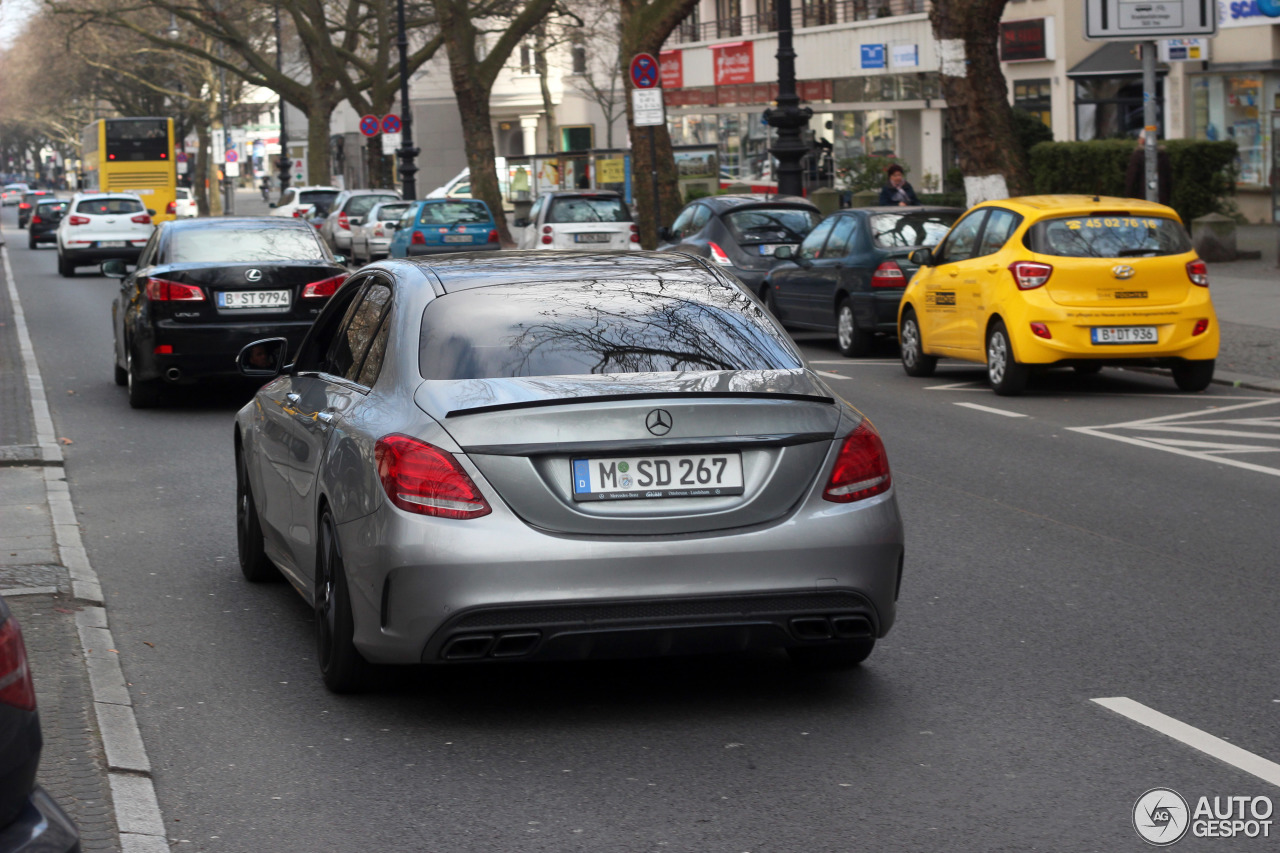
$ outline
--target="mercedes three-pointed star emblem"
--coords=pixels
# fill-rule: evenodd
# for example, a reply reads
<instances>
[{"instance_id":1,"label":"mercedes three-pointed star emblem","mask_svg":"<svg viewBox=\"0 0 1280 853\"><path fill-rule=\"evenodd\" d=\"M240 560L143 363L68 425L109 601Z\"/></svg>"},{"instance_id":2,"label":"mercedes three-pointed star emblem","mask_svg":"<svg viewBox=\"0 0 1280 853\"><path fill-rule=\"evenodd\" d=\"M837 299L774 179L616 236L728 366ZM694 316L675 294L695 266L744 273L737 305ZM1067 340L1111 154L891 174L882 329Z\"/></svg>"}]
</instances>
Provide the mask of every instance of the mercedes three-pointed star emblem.
<instances>
[{"instance_id":1,"label":"mercedes three-pointed star emblem","mask_svg":"<svg viewBox=\"0 0 1280 853\"><path fill-rule=\"evenodd\" d=\"M257 282L261 280L263 274L261 270L256 268L251 268L245 271L245 279L250 282Z\"/></svg>"},{"instance_id":2,"label":"mercedes three-pointed star emblem","mask_svg":"<svg viewBox=\"0 0 1280 853\"><path fill-rule=\"evenodd\" d=\"M656 436L663 436L670 432L673 424L673 420L669 412L663 409L656 409L647 414L646 421L646 426L650 433Z\"/></svg>"}]
</instances>

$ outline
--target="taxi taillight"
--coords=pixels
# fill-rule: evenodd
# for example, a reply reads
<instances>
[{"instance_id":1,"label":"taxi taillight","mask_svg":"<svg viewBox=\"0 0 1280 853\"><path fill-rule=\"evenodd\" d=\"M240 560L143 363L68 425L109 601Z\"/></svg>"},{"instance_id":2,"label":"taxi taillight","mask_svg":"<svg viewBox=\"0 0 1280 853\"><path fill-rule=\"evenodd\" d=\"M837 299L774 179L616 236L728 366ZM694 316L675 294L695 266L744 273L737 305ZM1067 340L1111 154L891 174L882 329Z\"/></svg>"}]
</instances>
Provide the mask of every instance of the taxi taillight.
<instances>
[{"instance_id":1,"label":"taxi taillight","mask_svg":"<svg viewBox=\"0 0 1280 853\"><path fill-rule=\"evenodd\" d=\"M1043 263L1027 261L1016 261L1009 266L1009 270L1013 275L1015 282L1020 290L1028 290L1038 288L1046 284L1052 274L1053 266Z\"/></svg>"},{"instance_id":2,"label":"taxi taillight","mask_svg":"<svg viewBox=\"0 0 1280 853\"><path fill-rule=\"evenodd\" d=\"M1187 273L1191 282L1198 286L1209 287L1209 280L1207 266L1204 261L1197 259L1186 264Z\"/></svg>"}]
</instances>

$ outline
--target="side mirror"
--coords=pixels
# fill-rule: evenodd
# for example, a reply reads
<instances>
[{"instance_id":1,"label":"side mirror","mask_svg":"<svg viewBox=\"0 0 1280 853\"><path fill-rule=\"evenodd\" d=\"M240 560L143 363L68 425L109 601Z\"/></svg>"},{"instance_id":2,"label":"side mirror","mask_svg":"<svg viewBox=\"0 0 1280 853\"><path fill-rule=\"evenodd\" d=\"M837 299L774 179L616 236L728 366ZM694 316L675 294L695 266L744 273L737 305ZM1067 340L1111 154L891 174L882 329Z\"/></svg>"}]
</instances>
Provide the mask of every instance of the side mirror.
<instances>
[{"instance_id":1,"label":"side mirror","mask_svg":"<svg viewBox=\"0 0 1280 853\"><path fill-rule=\"evenodd\" d=\"M236 362L239 372L246 377L265 378L273 378L281 373L287 357L288 341L282 337L258 340L245 346L237 355Z\"/></svg>"},{"instance_id":2,"label":"side mirror","mask_svg":"<svg viewBox=\"0 0 1280 853\"><path fill-rule=\"evenodd\" d=\"M789 245L785 245L777 247L773 254L774 259L785 260L791 259L795 256L794 248Z\"/></svg>"},{"instance_id":3,"label":"side mirror","mask_svg":"<svg viewBox=\"0 0 1280 853\"><path fill-rule=\"evenodd\" d=\"M335 262L340 265L346 265L348 261L347 257L343 255L335 254L334 257Z\"/></svg>"},{"instance_id":4,"label":"side mirror","mask_svg":"<svg viewBox=\"0 0 1280 853\"><path fill-rule=\"evenodd\" d=\"M928 248L921 248L911 252L909 256L910 261L920 267L931 267L935 265L935 261L933 251Z\"/></svg>"},{"instance_id":5,"label":"side mirror","mask_svg":"<svg viewBox=\"0 0 1280 853\"><path fill-rule=\"evenodd\" d=\"M527 227L532 223L526 218L521 218L514 220L513 225L518 228L523 228Z\"/></svg>"},{"instance_id":6,"label":"side mirror","mask_svg":"<svg viewBox=\"0 0 1280 853\"><path fill-rule=\"evenodd\" d=\"M148 208L146 212L150 216L155 216L157 212L153 209Z\"/></svg>"},{"instance_id":7,"label":"side mirror","mask_svg":"<svg viewBox=\"0 0 1280 853\"><path fill-rule=\"evenodd\" d=\"M125 260L116 258L107 260L101 263L100 267L101 273L104 277L122 279L126 277L127 273L127 266Z\"/></svg>"}]
</instances>

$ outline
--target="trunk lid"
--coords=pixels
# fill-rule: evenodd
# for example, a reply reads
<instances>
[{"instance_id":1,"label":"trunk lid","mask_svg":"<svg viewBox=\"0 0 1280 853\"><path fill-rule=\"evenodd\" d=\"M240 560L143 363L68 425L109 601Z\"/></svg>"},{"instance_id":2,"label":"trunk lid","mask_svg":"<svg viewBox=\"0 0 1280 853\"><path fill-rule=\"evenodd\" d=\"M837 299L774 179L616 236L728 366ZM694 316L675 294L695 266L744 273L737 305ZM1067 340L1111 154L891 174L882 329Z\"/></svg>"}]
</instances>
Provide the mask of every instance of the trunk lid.
<instances>
[{"instance_id":1,"label":"trunk lid","mask_svg":"<svg viewBox=\"0 0 1280 853\"><path fill-rule=\"evenodd\" d=\"M1046 293L1057 304L1070 307L1109 308L1126 308L1170 305L1184 302L1192 285L1186 267L1195 255L1171 255L1158 257L1106 258L1070 258L1039 256L1034 260L1054 266L1054 270L1045 286Z\"/></svg>"},{"instance_id":2,"label":"trunk lid","mask_svg":"<svg viewBox=\"0 0 1280 853\"><path fill-rule=\"evenodd\" d=\"M204 301L151 302L151 310L158 315L167 315L180 322L203 323L232 323L278 321L311 321L327 301L327 297L302 297L307 285L346 275L346 270L334 266L306 263L251 264L246 263L217 266L193 263L156 267L149 277L200 287L205 296ZM280 292L288 292L288 305L274 304L277 298L263 299L262 304L245 307L231 307L240 303L239 295L248 292Z\"/></svg>"},{"instance_id":3,"label":"trunk lid","mask_svg":"<svg viewBox=\"0 0 1280 853\"><path fill-rule=\"evenodd\" d=\"M663 535L706 532L765 523L781 518L805 495L822 468L841 420L842 409L823 386L805 370L642 374L423 382L414 396L420 408L436 417L507 505L530 525L555 532L594 535ZM691 489L693 496L650 497L638 490L625 499L575 499L574 461L616 465L627 461L638 478L642 470L637 463L674 458L676 477L682 476L679 459L725 459L733 471L741 460L741 494L716 494L714 488ZM694 461L683 475L692 476Z\"/></svg>"}]
</instances>

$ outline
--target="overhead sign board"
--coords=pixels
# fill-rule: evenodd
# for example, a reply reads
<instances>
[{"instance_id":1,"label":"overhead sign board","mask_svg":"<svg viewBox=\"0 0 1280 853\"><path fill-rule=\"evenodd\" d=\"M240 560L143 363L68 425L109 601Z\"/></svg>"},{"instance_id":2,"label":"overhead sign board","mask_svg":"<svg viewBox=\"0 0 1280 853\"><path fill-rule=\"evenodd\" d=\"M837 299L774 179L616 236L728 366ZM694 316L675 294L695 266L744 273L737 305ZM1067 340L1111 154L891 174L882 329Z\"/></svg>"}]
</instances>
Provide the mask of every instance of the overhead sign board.
<instances>
[{"instance_id":1,"label":"overhead sign board","mask_svg":"<svg viewBox=\"0 0 1280 853\"><path fill-rule=\"evenodd\" d=\"M632 100L634 123L635 127L652 126L660 126L665 124L665 119L662 90L656 89L632 89Z\"/></svg>"},{"instance_id":2,"label":"overhead sign board","mask_svg":"<svg viewBox=\"0 0 1280 853\"><path fill-rule=\"evenodd\" d=\"M1087 39L1135 41L1216 35L1218 20L1218 0L1086 0L1085 7L1086 26L1085 35Z\"/></svg>"}]
</instances>

